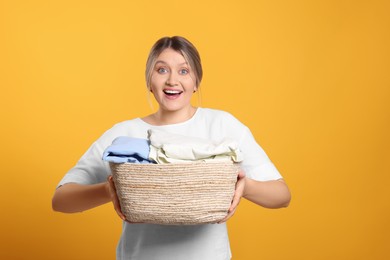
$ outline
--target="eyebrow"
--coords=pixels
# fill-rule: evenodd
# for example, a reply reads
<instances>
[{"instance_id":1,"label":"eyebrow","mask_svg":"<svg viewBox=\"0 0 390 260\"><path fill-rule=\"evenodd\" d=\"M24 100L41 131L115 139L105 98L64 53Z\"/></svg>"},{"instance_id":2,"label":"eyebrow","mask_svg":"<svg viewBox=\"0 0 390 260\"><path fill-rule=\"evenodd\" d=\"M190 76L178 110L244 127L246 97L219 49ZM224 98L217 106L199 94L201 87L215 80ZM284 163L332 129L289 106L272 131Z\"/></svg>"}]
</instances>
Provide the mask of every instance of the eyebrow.
<instances>
[{"instance_id":1,"label":"eyebrow","mask_svg":"<svg viewBox=\"0 0 390 260\"><path fill-rule=\"evenodd\" d=\"M169 64L164 61L159 60L157 61L156 61L155 65L157 65L159 63L167 64L167 65ZM189 65L188 64L187 62L182 62L184 63L179 64L179 66L185 65Z\"/></svg>"}]
</instances>

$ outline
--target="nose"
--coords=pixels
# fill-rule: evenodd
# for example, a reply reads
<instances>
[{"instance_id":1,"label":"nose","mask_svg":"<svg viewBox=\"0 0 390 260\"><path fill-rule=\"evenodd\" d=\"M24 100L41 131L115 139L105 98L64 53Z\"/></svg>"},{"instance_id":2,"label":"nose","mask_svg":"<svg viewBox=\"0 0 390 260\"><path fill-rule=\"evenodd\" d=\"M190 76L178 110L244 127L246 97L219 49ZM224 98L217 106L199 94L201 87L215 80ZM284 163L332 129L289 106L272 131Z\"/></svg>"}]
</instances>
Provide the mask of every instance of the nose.
<instances>
[{"instance_id":1,"label":"nose","mask_svg":"<svg viewBox=\"0 0 390 260\"><path fill-rule=\"evenodd\" d=\"M178 74L177 76L175 72L171 72L171 74L170 72L167 80L166 83L167 86L174 86L178 85Z\"/></svg>"}]
</instances>

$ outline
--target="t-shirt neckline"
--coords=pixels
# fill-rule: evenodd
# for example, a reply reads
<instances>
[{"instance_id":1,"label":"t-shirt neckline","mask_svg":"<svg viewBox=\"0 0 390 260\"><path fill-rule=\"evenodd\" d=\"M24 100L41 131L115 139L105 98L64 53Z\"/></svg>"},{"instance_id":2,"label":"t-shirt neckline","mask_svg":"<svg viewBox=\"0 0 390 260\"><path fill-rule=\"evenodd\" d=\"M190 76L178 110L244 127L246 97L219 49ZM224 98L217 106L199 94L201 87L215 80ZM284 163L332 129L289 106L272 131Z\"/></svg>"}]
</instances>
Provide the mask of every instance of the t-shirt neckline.
<instances>
[{"instance_id":1,"label":"t-shirt neckline","mask_svg":"<svg viewBox=\"0 0 390 260\"><path fill-rule=\"evenodd\" d=\"M189 123L195 119L199 113L199 112L201 109L201 107L197 107L195 112L192 117L188 119L185 121L179 123L163 125L153 125L146 122L141 118L139 117L137 118L141 123L150 127L157 128L161 128L173 126L177 126L184 125Z\"/></svg>"}]
</instances>

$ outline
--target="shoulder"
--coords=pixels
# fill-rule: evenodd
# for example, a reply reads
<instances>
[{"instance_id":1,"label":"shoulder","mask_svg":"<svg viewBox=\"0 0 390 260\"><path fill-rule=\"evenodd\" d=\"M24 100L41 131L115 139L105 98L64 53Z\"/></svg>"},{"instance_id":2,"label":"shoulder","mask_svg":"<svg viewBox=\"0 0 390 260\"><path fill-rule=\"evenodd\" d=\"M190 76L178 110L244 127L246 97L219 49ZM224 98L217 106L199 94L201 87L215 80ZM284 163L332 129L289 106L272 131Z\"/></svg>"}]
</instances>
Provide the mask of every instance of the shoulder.
<instances>
[{"instance_id":1,"label":"shoulder","mask_svg":"<svg viewBox=\"0 0 390 260\"><path fill-rule=\"evenodd\" d=\"M139 117L134 119L128 120L116 123L110 128L104 132L101 136L96 142L100 145L104 147L110 145L114 139L120 136L129 136L143 138L146 136L146 132L147 130L142 121Z\"/></svg>"},{"instance_id":2,"label":"shoulder","mask_svg":"<svg viewBox=\"0 0 390 260\"><path fill-rule=\"evenodd\" d=\"M109 129L104 133L106 134L115 133L124 134L130 128L135 127L139 125L141 120L139 118L135 118L135 119L128 120L116 123Z\"/></svg>"},{"instance_id":3,"label":"shoulder","mask_svg":"<svg viewBox=\"0 0 390 260\"><path fill-rule=\"evenodd\" d=\"M213 138L217 139L226 138L230 138L234 139L238 141L242 139L242 138L249 129L234 116L230 113L225 111L215 109L205 108L200 109L200 121L198 121L199 125L202 125L203 128L208 131Z\"/></svg>"},{"instance_id":4,"label":"shoulder","mask_svg":"<svg viewBox=\"0 0 390 260\"><path fill-rule=\"evenodd\" d=\"M230 113L226 111L216 109L206 108L201 108L201 116L208 120L212 122L218 122L225 125L235 125L243 127L245 127L245 125L240 122L237 118Z\"/></svg>"},{"instance_id":5,"label":"shoulder","mask_svg":"<svg viewBox=\"0 0 390 260\"><path fill-rule=\"evenodd\" d=\"M234 116L228 112L226 111L216 109L208 108L199 108L202 116L204 117L211 118L219 119L222 118L234 118Z\"/></svg>"}]
</instances>

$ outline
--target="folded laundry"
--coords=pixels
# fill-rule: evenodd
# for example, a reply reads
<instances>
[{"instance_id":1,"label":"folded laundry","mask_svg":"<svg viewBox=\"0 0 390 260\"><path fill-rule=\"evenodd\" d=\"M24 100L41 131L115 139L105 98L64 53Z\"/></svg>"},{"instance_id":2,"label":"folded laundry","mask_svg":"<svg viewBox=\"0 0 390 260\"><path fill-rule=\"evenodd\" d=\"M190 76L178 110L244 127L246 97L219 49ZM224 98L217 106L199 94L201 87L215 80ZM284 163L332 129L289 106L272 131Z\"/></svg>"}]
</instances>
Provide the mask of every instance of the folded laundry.
<instances>
[{"instance_id":1,"label":"folded laundry","mask_svg":"<svg viewBox=\"0 0 390 260\"><path fill-rule=\"evenodd\" d=\"M228 139L224 139L217 143L205 139L193 137L189 137L170 133L161 130L151 129L148 132L150 143L150 148L149 159L153 160L160 164L165 163L174 163L196 161L200 160L202 161L231 160L235 162L239 162L243 160L243 156L236 142Z\"/></svg>"},{"instance_id":2,"label":"folded laundry","mask_svg":"<svg viewBox=\"0 0 390 260\"><path fill-rule=\"evenodd\" d=\"M148 140L144 139L123 136L115 138L111 145L106 148L103 154L103 160L110 162L119 163L152 163L148 158L149 154L149 146L150 144Z\"/></svg>"}]
</instances>

